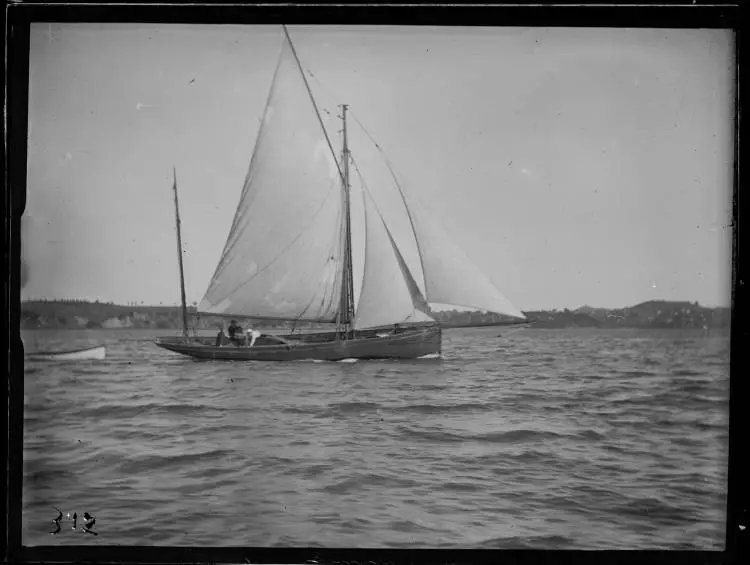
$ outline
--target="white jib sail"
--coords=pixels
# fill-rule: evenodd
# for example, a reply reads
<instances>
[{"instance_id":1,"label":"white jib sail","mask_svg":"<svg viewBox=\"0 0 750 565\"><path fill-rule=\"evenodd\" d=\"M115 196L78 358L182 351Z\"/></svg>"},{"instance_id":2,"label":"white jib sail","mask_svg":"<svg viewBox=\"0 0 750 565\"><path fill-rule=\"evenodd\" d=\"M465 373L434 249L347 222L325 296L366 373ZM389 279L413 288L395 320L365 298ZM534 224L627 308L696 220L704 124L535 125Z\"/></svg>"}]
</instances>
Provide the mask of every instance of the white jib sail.
<instances>
[{"instance_id":1,"label":"white jib sail","mask_svg":"<svg viewBox=\"0 0 750 565\"><path fill-rule=\"evenodd\" d=\"M413 295L413 290L407 282L408 270L404 272L403 262L399 261L398 252L383 220L372 201L368 202L366 196L364 205L365 219L365 235L366 239L363 281L354 322L355 328L360 329L391 325L398 323L434 322L432 318L418 309L419 297Z\"/></svg>"},{"instance_id":2,"label":"white jib sail","mask_svg":"<svg viewBox=\"0 0 750 565\"><path fill-rule=\"evenodd\" d=\"M341 282L342 243L340 230L342 214L341 179L338 167L329 145L289 42L285 40L237 211L219 263L199 308L202 313L304 320L334 321L339 307Z\"/></svg>"},{"instance_id":3,"label":"white jib sail","mask_svg":"<svg viewBox=\"0 0 750 565\"><path fill-rule=\"evenodd\" d=\"M471 260L465 252L448 237L436 221L421 210L417 210L410 201L409 209L421 257L425 287L425 294L428 302L474 308L525 320L524 314L513 305L490 280Z\"/></svg>"}]
</instances>

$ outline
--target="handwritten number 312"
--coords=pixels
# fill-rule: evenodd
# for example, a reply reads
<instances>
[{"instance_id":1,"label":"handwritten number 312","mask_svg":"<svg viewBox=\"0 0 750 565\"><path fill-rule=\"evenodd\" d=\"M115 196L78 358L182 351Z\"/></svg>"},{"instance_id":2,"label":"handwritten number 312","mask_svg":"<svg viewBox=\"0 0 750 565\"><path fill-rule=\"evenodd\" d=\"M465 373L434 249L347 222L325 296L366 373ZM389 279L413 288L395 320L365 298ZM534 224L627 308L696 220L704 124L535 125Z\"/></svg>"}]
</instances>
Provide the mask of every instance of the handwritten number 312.
<instances>
[{"instance_id":1,"label":"handwritten number 312","mask_svg":"<svg viewBox=\"0 0 750 565\"><path fill-rule=\"evenodd\" d=\"M95 517L84 511L83 517L85 521L83 526L79 531L82 533L91 534L97 536L99 533L92 531L96 521ZM61 530L60 522L63 518L63 513L59 508L54 507L58 512L58 516L52 520L56 527L54 531L48 532L52 535L58 534ZM67 518L72 518L73 525L71 529L76 530L77 528L78 515L75 511L71 517L70 513L67 513Z\"/></svg>"}]
</instances>

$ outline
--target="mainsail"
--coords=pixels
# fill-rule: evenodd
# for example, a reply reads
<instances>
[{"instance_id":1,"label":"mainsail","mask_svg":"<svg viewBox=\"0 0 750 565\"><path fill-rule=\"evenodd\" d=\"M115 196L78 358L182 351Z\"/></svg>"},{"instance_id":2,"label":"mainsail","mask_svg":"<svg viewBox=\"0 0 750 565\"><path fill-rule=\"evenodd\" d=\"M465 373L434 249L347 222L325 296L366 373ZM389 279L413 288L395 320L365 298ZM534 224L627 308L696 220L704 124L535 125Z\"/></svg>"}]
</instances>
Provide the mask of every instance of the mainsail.
<instances>
[{"instance_id":1,"label":"mainsail","mask_svg":"<svg viewBox=\"0 0 750 565\"><path fill-rule=\"evenodd\" d=\"M203 313L246 317L334 321L338 312L341 288L342 241L340 228L342 215L341 182L340 172L288 39L284 44L272 84L249 169L234 220L219 263L198 310Z\"/></svg>"}]
</instances>

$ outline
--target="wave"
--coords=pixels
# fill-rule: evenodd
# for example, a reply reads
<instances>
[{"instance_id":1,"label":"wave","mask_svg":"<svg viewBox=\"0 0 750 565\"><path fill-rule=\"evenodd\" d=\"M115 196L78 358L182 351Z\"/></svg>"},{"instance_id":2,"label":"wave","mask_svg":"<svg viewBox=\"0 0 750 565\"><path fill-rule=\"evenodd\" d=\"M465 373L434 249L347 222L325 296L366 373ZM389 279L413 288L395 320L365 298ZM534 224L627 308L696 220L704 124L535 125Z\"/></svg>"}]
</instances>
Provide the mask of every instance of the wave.
<instances>
[{"instance_id":1,"label":"wave","mask_svg":"<svg viewBox=\"0 0 750 565\"><path fill-rule=\"evenodd\" d=\"M623 516L636 517L644 519L662 526L673 526L693 522L701 517L694 516L690 509L683 506L677 506L657 498L653 497L639 497L623 504L617 505L612 508L613 513Z\"/></svg>"},{"instance_id":2,"label":"wave","mask_svg":"<svg viewBox=\"0 0 750 565\"><path fill-rule=\"evenodd\" d=\"M622 371L618 372L619 376L640 378L641 377L656 376L659 374L654 372L641 370L633 370L629 371Z\"/></svg>"},{"instance_id":3,"label":"wave","mask_svg":"<svg viewBox=\"0 0 750 565\"><path fill-rule=\"evenodd\" d=\"M496 411L499 407L496 405L477 403L460 403L456 404L413 404L391 407L383 407L391 412L415 412L421 414L435 414L458 413L468 413L479 412Z\"/></svg>"},{"instance_id":4,"label":"wave","mask_svg":"<svg viewBox=\"0 0 750 565\"><path fill-rule=\"evenodd\" d=\"M671 374L675 376L705 376L705 372L696 371L688 369L678 369L672 371Z\"/></svg>"},{"instance_id":5,"label":"wave","mask_svg":"<svg viewBox=\"0 0 750 565\"><path fill-rule=\"evenodd\" d=\"M387 525L390 529L394 531L407 533L430 532L434 529L420 524L415 521L401 518L403 519L394 520L390 521Z\"/></svg>"},{"instance_id":6,"label":"wave","mask_svg":"<svg viewBox=\"0 0 750 565\"><path fill-rule=\"evenodd\" d=\"M337 415L357 413L375 411L381 407L380 403L370 402L364 402L353 401L349 402L342 402L329 404L323 414L324 415L328 415L333 414Z\"/></svg>"},{"instance_id":7,"label":"wave","mask_svg":"<svg viewBox=\"0 0 750 565\"><path fill-rule=\"evenodd\" d=\"M684 382L678 385L676 388L679 393L690 394L695 394L705 392L711 388L711 383L706 382L702 381L698 382L694 381L687 381L689 382Z\"/></svg>"},{"instance_id":8,"label":"wave","mask_svg":"<svg viewBox=\"0 0 750 565\"><path fill-rule=\"evenodd\" d=\"M590 429L577 433L577 437L588 440L599 440L604 439L608 436L606 434Z\"/></svg>"},{"instance_id":9,"label":"wave","mask_svg":"<svg viewBox=\"0 0 750 565\"><path fill-rule=\"evenodd\" d=\"M309 415L317 415L324 411L326 407L325 405L314 405L316 406L300 405L297 406L293 405L285 405L283 406L275 407L280 411L286 413L294 414Z\"/></svg>"},{"instance_id":10,"label":"wave","mask_svg":"<svg viewBox=\"0 0 750 565\"><path fill-rule=\"evenodd\" d=\"M443 443L450 443L472 441L494 443L515 443L529 441L537 441L570 437L565 435L550 431L539 431L523 429L500 432L493 432L474 434L460 434L446 431L428 430L424 430L409 428L403 428L402 434L418 439Z\"/></svg>"},{"instance_id":11,"label":"wave","mask_svg":"<svg viewBox=\"0 0 750 565\"><path fill-rule=\"evenodd\" d=\"M728 433L729 426L728 417L727 420L723 422L711 422L703 420L698 420L693 424L698 430L703 431L717 431L724 432Z\"/></svg>"},{"instance_id":12,"label":"wave","mask_svg":"<svg viewBox=\"0 0 750 565\"><path fill-rule=\"evenodd\" d=\"M472 439L496 443L518 442L553 439L569 437L569 435L550 431L539 431L524 429L519 429L506 432L497 432L468 436Z\"/></svg>"},{"instance_id":13,"label":"wave","mask_svg":"<svg viewBox=\"0 0 750 565\"><path fill-rule=\"evenodd\" d=\"M482 549L565 549L570 549L575 543L574 539L566 536L558 535L539 535L535 536L519 536L492 538L479 542L478 546Z\"/></svg>"},{"instance_id":14,"label":"wave","mask_svg":"<svg viewBox=\"0 0 750 565\"><path fill-rule=\"evenodd\" d=\"M317 490L331 494L343 494L369 487L396 488L411 488L419 485L420 483L411 479L383 475L371 473L368 473L344 479L335 483L324 486Z\"/></svg>"},{"instance_id":15,"label":"wave","mask_svg":"<svg viewBox=\"0 0 750 565\"><path fill-rule=\"evenodd\" d=\"M328 404L316 405L302 405L298 406L290 405L283 406L279 408L283 413L311 416L317 418L346 418L352 415L376 412L384 407L379 403L363 401L348 401Z\"/></svg>"},{"instance_id":16,"label":"wave","mask_svg":"<svg viewBox=\"0 0 750 565\"><path fill-rule=\"evenodd\" d=\"M143 472L153 472L157 470L164 470L170 468L176 468L193 464L202 463L206 464L214 468L219 467L220 460L234 453L230 450L222 449L215 449L209 451L171 455L149 455L132 458L121 463L116 471L125 474Z\"/></svg>"},{"instance_id":17,"label":"wave","mask_svg":"<svg viewBox=\"0 0 750 565\"><path fill-rule=\"evenodd\" d=\"M450 481L435 485L432 487L439 491L462 492L474 492L485 491L487 487L474 483Z\"/></svg>"},{"instance_id":18,"label":"wave","mask_svg":"<svg viewBox=\"0 0 750 565\"><path fill-rule=\"evenodd\" d=\"M187 416L193 414L199 414L205 417L207 411L219 412L223 412L230 409L223 407L217 407L204 404L199 404L177 403L173 404L147 403L148 404L136 405L106 404L97 406L93 408L89 408L82 412L82 416L86 416L92 418L119 418L124 419L137 417L137 416L162 414L169 415Z\"/></svg>"},{"instance_id":19,"label":"wave","mask_svg":"<svg viewBox=\"0 0 750 565\"><path fill-rule=\"evenodd\" d=\"M114 363L106 362L96 362L97 363L94 368L90 368L80 365L76 365L75 367L71 367L70 374L74 376L99 375L104 376L111 377L111 373L107 369L111 368ZM93 363L93 360L88 362Z\"/></svg>"},{"instance_id":20,"label":"wave","mask_svg":"<svg viewBox=\"0 0 750 565\"><path fill-rule=\"evenodd\" d=\"M24 472L24 482L45 484L52 482L59 483L62 479L74 477L75 473L67 468L56 465L48 467L36 469L25 468Z\"/></svg>"}]
</instances>

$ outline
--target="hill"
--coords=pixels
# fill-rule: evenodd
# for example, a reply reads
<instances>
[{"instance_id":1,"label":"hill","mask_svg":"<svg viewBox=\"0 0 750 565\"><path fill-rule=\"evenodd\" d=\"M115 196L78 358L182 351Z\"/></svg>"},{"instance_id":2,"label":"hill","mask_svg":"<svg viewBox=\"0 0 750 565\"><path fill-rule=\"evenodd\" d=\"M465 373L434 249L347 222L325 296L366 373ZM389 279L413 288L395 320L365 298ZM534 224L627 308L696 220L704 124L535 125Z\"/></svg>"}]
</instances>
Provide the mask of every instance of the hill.
<instances>
[{"instance_id":1,"label":"hill","mask_svg":"<svg viewBox=\"0 0 750 565\"><path fill-rule=\"evenodd\" d=\"M589 307L583 307L575 311L584 311L599 321L602 327L608 328L617 327L652 328L708 328L729 327L730 323L731 312L729 308L709 308L701 306L696 302L654 300L641 303L634 306L618 309L593 309Z\"/></svg>"},{"instance_id":2,"label":"hill","mask_svg":"<svg viewBox=\"0 0 750 565\"><path fill-rule=\"evenodd\" d=\"M534 311L524 312L528 319L534 323L534 328L561 328L584 327L602 327L602 322L594 317L585 313L581 313L573 311L567 310L560 311Z\"/></svg>"}]
</instances>

